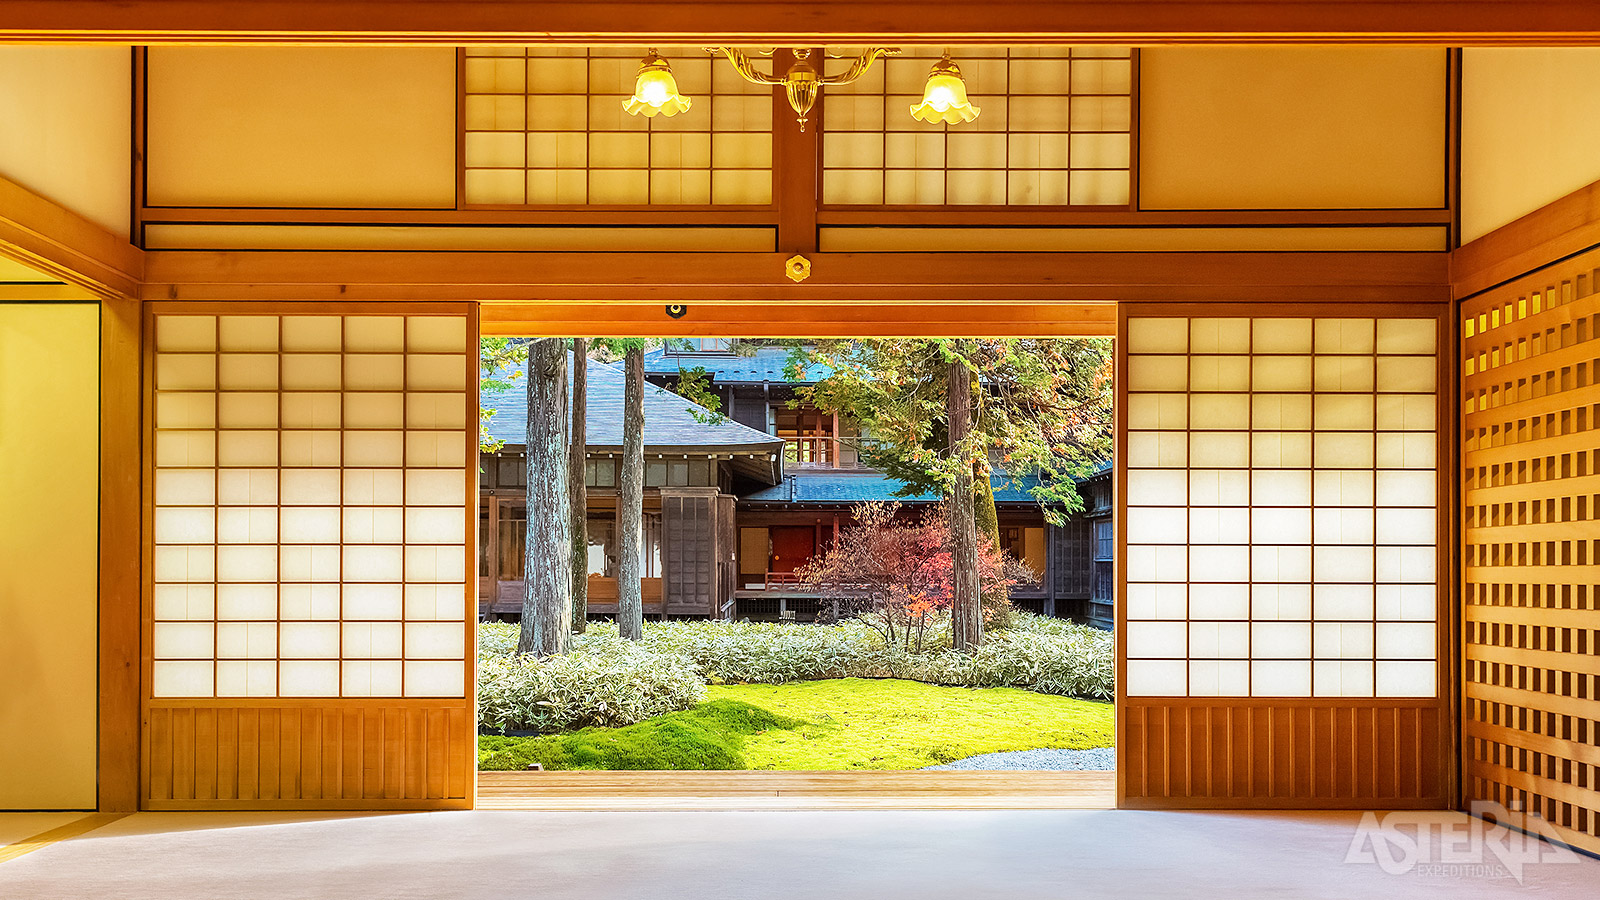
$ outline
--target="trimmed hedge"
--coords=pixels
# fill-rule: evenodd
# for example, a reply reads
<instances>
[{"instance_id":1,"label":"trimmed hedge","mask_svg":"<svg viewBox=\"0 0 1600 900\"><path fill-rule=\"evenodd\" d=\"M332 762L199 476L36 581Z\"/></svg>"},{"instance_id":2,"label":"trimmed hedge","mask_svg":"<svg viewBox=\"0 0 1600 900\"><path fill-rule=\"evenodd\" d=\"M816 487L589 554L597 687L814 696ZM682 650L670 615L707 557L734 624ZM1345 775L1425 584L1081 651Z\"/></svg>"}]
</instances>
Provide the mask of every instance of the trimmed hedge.
<instances>
[{"instance_id":1,"label":"trimmed hedge","mask_svg":"<svg viewBox=\"0 0 1600 900\"><path fill-rule=\"evenodd\" d=\"M1111 633L1065 621L1018 613L1012 628L991 632L975 654L961 654L948 649L948 627L930 628L931 648L919 654L885 646L880 634L860 622L814 625L708 621L647 622L641 642L619 640L613 623L593 623L566 655L545 660L513 656L519 626L511 622L479 625L479 723L486 729L552 732L594 725L624 725L691 706L704 697L704 683L778 683L848 677L901 678L934 684L973 687L1013 687L1048 694L1109 701L1114 693L1114 654Z\"/></svg>"}]
</instances>

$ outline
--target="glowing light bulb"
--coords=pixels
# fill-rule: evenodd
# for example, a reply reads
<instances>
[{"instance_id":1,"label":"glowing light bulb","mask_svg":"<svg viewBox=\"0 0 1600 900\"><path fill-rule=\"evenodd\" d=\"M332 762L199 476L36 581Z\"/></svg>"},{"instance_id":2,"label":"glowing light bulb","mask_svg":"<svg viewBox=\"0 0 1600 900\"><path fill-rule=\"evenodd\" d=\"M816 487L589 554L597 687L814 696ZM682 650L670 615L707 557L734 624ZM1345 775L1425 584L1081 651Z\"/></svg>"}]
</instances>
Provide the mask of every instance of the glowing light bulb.
<instances>
[{"instance_id":1,"label":"glowing light bulb","mask_svg":"<svg viewBox=\"0 0 1600 900\"><path fill-rule=\"evenodd\" d=\"M974 121L981 111L969 101L959 67L946 56L933 65L926 83L924 97L921 103L910 107L912 118L931 123L957 124Z\"/></svg>"},{"instance_id":2,"label":"glowing light bulb","mask_svg":"<svg viewBox=\"0 0 1600 900\"><path fill-rule=\"evenodd\" d=\"M692 104L692 100L680 95L669 65L652 50L641 62L637 77L634 95L623 103L624 110L631 115L643 115L647 117L662 115L669 117L688 111Z\"/></svg>"}]
</instances>

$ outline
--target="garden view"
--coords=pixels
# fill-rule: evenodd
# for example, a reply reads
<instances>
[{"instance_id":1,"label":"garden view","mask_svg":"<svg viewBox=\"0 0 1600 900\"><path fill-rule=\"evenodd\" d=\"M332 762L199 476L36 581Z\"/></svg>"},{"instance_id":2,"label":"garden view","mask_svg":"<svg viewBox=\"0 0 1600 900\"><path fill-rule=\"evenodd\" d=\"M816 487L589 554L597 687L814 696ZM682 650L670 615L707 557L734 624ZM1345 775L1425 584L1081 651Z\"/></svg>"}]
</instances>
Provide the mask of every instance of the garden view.
<instances>
[{"instance_id":1,"label":"garden view","mask_svg":"<svg viewBox=\"0 0 1600 900\"><path fill-rule=\"evenodd\" d=\"M479 762L483 770L618 770L1109 769L1111 762L1114 655L1110 632L1094 626L1092 589L1110 570L1091 570L1094 505L1083 488L1110 460L1111 388L1109 341L1077 339L855 340L488 340L483 345L484 538L478 660Z\"/></svg>"}]
</instances>

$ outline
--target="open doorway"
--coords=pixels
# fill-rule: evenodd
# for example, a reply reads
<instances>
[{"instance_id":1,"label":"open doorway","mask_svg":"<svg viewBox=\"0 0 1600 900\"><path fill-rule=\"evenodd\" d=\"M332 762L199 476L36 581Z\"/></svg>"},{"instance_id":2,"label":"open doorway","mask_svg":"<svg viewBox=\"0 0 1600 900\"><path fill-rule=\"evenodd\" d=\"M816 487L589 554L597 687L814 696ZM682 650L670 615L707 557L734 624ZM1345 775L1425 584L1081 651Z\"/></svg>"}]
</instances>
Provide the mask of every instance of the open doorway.
<instances>
[{"instance_id":1,"label":"open doorway","mask_svg":"<svg viewBox=\"0 0 1600 900\"><path fill-rule=\"evenodd\" d=\"M957 651L952 526L948 423L935 373L947 365L944 340L673 338L643 341L636 606L627 602L619 513L625 501L625 340L593 340L583 356L585 406L582 631L554 655L519 654L530 565L539 565L541 541L528 539L528 483L550 475L527 459L527 340L500 338L486 343L481 405L486 412L480 505L480 767L484 772L662 770L736 772L1092 772L1109 781L1113 750L1110 542L1094 538L1110 534L1111 360L1110 339L1000 339L967 341L982 462L971 482L984 641ZM617 619L640 616L641 637L624 639ZM568 354L568 391L579 359Z\"/></svg>"}]
</instances>

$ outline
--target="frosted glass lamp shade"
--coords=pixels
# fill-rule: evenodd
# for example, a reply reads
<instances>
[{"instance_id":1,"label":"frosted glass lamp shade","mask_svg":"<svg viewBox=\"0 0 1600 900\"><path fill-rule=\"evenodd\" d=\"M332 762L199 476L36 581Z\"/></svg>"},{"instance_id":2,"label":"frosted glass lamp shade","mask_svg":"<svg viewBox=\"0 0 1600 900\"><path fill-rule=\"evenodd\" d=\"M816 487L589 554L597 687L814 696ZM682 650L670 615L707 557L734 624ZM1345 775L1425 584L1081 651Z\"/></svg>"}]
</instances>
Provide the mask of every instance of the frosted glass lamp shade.
<instances>
[{"instance_id":1,"label":"frosted glass lamp shade","mask_svg":"<svg viewBox=\"0 0 1600 900\"><path fill-rule=\"evenodd\" d=\"M982 111L968 100L965 84L958 66L946 56L934 64L926 83L922 102L910 107L910 114L917 120L934 124L960 124L974 121Z\"/></svg>"},{"instance_id":2,"label":"frosted glass lamp shade","mask_svg":"<svg viewBox=\"0 0 1600 900\"><path fill-rule=\"evenodd\" d=\"M637 75L635 93L623 103L623 110L631 115L650 117L661 115L669 118L688 111L692 104L692 99L681 96L668 63L652 51L642 61Z\"/></svg>"}]
</instances>

